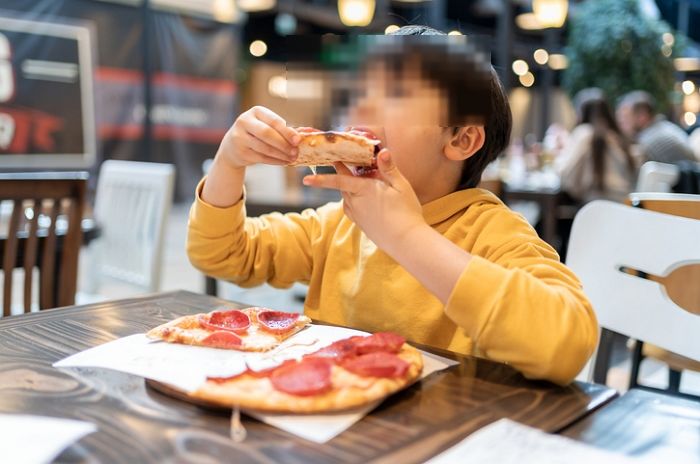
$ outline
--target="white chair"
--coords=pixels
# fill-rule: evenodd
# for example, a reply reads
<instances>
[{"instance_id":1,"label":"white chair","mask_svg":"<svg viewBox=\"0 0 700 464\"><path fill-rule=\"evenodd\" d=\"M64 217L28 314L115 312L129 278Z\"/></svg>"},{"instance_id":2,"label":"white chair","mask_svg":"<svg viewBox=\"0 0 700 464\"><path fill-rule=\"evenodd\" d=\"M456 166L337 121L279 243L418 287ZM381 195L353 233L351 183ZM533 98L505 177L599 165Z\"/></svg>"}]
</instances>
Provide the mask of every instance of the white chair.
<instances>
[{"instance_id":1,"label":"white chair","mask_svg":"<svg viewBox=\"0 0 700 464\"><path fill-rule=\"evenodd\" d=\"M700 221L692 219L654 212L601 200L592 202L583 207L574 220L566 263L579 277L596 313L600 326L638 340L642 340L694 360L700 360L700 344L697 339L700 332L700 317L674 304L660 283L624 272L619 268L624 267L657 276L665 276L678 267L700 262ZM594 356L576 379L592 380Z\"/></svg>"},{"instance_id":2,"label":"white chair","mask_svg":"<svg viewBox=\"0 0 700 464\"><path fill-rule=\"evenodd\" d=\"M672 191L672 187L678 182L680 171L676 165L652 161L648 161L641 166L639 173L636 188L637 192L656 192L667 193Z\"/></svg>"},{"instance_id":3,"label":"white chair","mask_svg":"<svg viewBox=\"0 0 700 464\"><path fill-rule=\"evenodd\" d=\"M102 164L98 180L95 203L94 215L101 232L100 236L89 248L87 292L91 294L98 294L100 282L107 278L115 279L137 287L146 292L156 292L160 289L165 226L173 199L175 168L170 164L109 160ZM79 302L94 301L98 298L80 293Z\"/></svg>"}]
</instances>

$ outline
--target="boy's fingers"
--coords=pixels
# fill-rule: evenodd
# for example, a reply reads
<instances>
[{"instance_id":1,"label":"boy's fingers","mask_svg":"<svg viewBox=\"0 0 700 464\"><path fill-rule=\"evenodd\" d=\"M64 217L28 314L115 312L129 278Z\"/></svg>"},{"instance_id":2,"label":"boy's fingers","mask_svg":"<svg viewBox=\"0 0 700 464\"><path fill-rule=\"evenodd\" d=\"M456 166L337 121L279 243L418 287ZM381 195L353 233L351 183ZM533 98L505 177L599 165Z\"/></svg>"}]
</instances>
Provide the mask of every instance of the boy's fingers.
<instances>
[{"instance_id":1,"label":"boy's fingers","mask_svg":"<svg viewBox=\"0 0 700 464\"><path fill-rule=\"evenodd\" d=\"M388 149L383 148L378 155L378 168L383 178L391 185L396 188L404 185L406 181L402 174L392 160L391 155Z\"/></svg>"},{"instance_id":2,"label":"boy's fingers","mask_svg":"<svg viewBox=\"0 0 700 464\"><path fill-rule=\"evenodd\" d=\"M363 189L368 179L357 178L345 175L334 175L312 175L304 177L303 183L308 186L320 188L333 189L352 194L357 194Z\"/></svg>"},{"instance_id":3,"label":"boy's fingers","mask_svg":"<svg viewBox=\"0 0 700 464\"><path fill-rule=\"evenodd\" d=\"M247 131L259 139L283 152L290 154L293 148L282 136L279 132L263 121L254 119L251 119L246 121L244 126Z\"/></svg>"},{"instance_id":4,"label":"boy's fingers","mask_svg":"<svg viewBox=\"0 0 700 464\"><path fill-rule=\"evenodd\" d=\"M284 162L287 164L293 161L294 157L288 153L282 151L260 139L254 135L249 133L249 137L247 141L248 148L259 153Z\"/></svg>"},{"instance_id":5,"label":"boy's fingers","mask_svg":"<svg viewBox=\"0 0 700 464\"><path fill-rule=\"evenodd\" d=\"M258 119L275 129L290 145L295 146L299 143L300 138L296 130L290 127L288 127L285 120L275 113L267 108L260 106L255 106L255 114Z\"/></svg>"},{"instance_id":6,"label":"boy's fingers","mask_svg":"<svg viewBox=\"0 0 700 464\"><path fill-rule=\"evenodd\" d=\"M283 166L288 164L288 162L277 158L272 157L249 148L248 147L248 152L255 160L255 164L261 164L276 165Z\"/></svg>"}]
</instances>

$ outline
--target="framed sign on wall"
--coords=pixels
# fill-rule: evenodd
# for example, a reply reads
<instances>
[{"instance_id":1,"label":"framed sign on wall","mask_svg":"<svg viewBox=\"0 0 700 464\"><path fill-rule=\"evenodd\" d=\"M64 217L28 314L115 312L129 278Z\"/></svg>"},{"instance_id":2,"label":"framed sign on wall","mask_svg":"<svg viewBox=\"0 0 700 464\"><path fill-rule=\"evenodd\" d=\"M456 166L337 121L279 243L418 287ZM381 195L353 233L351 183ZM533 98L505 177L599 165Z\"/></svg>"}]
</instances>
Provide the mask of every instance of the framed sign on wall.
<instances>
[{"instance_id":1,"label":"framed sign on wall","mask_svg":"<svg viewBox=\"0 0 700 464\"><path fill-rule=\"evenodd\" d=\"M90 29L77 22L51 22L21 19L0 11L0 169L86 168L94 164L97 149L96 140L93 77L93 62L92 35Z\"/></svg>"}]
</instances>

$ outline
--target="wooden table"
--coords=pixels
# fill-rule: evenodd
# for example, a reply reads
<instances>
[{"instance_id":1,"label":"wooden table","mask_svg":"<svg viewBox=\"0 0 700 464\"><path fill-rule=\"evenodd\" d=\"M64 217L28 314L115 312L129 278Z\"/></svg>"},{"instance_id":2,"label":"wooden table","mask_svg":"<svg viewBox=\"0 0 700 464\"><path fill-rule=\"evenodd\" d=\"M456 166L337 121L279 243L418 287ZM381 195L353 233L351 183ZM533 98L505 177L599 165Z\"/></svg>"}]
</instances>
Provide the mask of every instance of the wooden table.
<instances>
[{"instance_id":1,"label":"wooden table","mask_svg":"<svg viewBox=\"0 0 700 464\"><path fill-rule=\"evenodd\" d=\"M172 399L145 386L143 378L99 369L82 369L80 380L51 367L52 363L66 356L123 336L141 332L180 315L210 310L225 302L217 298L185 292L171 292L148 297L54 310L0 319L0 412L38 414L92 421L98 425L99 431L83 439L61 454L60 461L145 463L178 462L253 462L325 463L364 462L408 463L421 462L454 444L472 432L500 418L507 417L550 432L558 432L614 398L615 391L600 385L578 383L564 388L544 382L528 382L510 366L472 357L454 356L461 364L433 374L410 388L393 396L358 423L326 444L315 444L249 418L243 418L249 435L244 443L235 446L229 439L229 416Z\"/></svg>"},{"instance_id":2,"label":"wooden table","mask_svg":"<svg viewBox=\"0 0 700 464\"><path fill-rule=\"evenodd\" d=\"M700 463L700 401L694 401L648 391L633 389L614 401L563 431L563 435L606 449L630 455L653 458L657 462L680 463Z\"/></svg>"}]
</instances>

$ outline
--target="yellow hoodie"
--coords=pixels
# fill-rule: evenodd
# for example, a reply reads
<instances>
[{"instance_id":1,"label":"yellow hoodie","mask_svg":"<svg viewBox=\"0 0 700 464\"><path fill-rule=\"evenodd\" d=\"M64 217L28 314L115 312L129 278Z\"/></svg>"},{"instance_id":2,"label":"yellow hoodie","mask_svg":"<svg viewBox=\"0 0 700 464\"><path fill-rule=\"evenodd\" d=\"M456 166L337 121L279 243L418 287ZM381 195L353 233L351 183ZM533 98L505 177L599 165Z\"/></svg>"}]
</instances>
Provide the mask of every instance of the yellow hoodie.
<instances>
[{"instance_id":1,"label":"yellow hoodie","mask_svg":"<svg viewBox=\"0 0 700 464\"><path fill-rule=\"evenodd\" d=\"M213 207L200 199L202 180L190 212L187 251L192 264L206 274L247 287L265 283L284 288L300 281L309 285L304 311L311 318L368 331L394 331L413 341L466 354L474 354L510 364L530 378L546 379L562 384L570 382L584 365L597 344L598 328L594 313L575 275L560 262L555 251L541 239L523 217L513 212L491 193L480 189L461 190L423 205L424 218L430 226L474 256L460 277L445 306L389 256L375 246L343 213L342 203L333 203L298 214L270 214L255 218L246 218L244 199L229 208Z\"/></svg>"}]
</instances>

